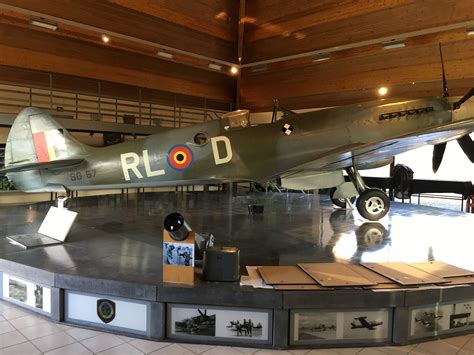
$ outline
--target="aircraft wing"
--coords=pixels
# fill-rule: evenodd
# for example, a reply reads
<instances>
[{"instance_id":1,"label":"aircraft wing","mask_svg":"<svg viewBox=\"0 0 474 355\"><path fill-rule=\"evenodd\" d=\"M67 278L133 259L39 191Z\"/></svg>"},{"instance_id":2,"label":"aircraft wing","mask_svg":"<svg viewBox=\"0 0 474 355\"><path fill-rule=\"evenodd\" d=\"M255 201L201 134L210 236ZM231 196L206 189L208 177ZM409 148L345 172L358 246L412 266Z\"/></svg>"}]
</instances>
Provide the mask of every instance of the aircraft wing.
<instances>
[{"instance_id":1,"label":"aircraft wing","mask_svg":"<svg viewBox=\"0 0 474 355\"><path fill-rule=\"evenodd\" d=\"M353 159L358 168L363 169L382 161L388 161L394 156L413 149L429 144L435 144L449 140L456 139L469 133L473 130L473 125L472 121L451 123L428 130L414 132L411 134L392 138L388 140L370 143L355 143L338 148L313 161L297 167L283 173L281 177L288 177L310 171L319 172L340 170L353 165Z\"/></svg>"}]
</instances>

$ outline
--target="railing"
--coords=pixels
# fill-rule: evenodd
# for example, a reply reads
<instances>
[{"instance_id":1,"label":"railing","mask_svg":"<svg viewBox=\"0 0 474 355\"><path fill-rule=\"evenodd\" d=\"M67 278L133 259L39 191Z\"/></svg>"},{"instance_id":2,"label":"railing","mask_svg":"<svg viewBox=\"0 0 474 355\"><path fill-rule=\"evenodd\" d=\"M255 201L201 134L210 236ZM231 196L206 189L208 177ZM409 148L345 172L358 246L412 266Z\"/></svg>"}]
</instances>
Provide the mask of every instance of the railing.
<instances>
[{"instance_id":1,"label":"railing","mask_svg":"<svg viewBox=\"0 0 474 355\"><path fill-rule=\"evenodd\" d=\"M8 84L0 84L0 112L16 114L22 108L29 106L37 107L45 110L57 117L86 120L168 127L182 127L210 120L219 119L226 111L205 108L206 100L203 108L190 107L182 105L178 106L175 98L175 105L171 106L141 100L140 89L137 96L139 100L122 99L97 95L88 95L81 93L53 89L49 90L38 88Z\"/></svg>"},{"instance_id":2,"label":"railing","mask_svg":"<svg viewBox=\"0 0 474 355\"><path fill-rule=\"evenodd\" d=\"M464 212L464 203L465 199L462 195L454 194L440 194L419 193L415 194L412 194L409 199L409 203L413 203L412 199L416 196L418 205L423 205L422 199L428 199L435 200L436 202L430 202L429 206L439 207L451 209L457 209L459 208L454 206L458 203L460 203L460 210ZM459 202L453 202L457 200ZM437 201L436 200L441 200Z\"/></svg>"}]
</instances>

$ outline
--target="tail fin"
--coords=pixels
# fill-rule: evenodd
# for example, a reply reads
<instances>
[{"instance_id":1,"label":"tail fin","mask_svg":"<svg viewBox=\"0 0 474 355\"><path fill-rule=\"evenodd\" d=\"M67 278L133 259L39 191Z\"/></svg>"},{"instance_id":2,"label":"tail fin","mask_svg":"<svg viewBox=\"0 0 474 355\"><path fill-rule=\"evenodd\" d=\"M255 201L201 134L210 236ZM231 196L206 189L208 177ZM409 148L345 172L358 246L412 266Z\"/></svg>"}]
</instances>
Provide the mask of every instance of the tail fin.
<instances>
[{"instance_id":1,"label":"tail fin","mask_svg":"<svg viewBox=\"0 0 474 355\"><path fill-rule=\"evenodd\" d=\"M13 124L7 139L5 151L5 168L2 172L6 173L9 172L50 168L57 168L72 165L81 162L88 151L88 147L82 144L72 137L69 132L56 122L51 115L37 108L30 107L22 110L18 115Z\"/></svg>"}]
</instances>

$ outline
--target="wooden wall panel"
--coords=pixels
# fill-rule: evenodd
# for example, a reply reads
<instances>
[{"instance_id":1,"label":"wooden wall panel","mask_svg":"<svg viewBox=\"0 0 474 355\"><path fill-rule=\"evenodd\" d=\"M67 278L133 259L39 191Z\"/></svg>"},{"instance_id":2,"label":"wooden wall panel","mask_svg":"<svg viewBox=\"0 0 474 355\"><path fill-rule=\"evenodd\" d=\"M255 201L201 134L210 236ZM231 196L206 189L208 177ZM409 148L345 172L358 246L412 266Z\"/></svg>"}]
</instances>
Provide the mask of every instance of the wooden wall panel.
<instances>
[{"instance_id":1,"label":"wooden wall panel","mask_svg":"<svg viewBox=\"0 0 474 355\"><path fill-rule=\"evenodd\" d=\"M141 98L142 102L151 102L155 104L172 105L176 104L181 105L192 103L194 107L221 110L225 111L230 109L230 103L210 100L200 97L195 97L150 89L104 81L54 73L50 75L49 73L18 68L2 66L0 64L0 83L5 84L9 84L49 90L51 78L52 89L62 91L95 96L99 96L99 82L100 84L100 96L105 97L137 101Z\"/></svg>"},{"instance_id":2,"label":"wooden wall panel","mask_svg":"<svg viewBox=\"0 0 474 355\"><path fill-rule=\"evenodd\" d=\"M164 20L145 13L141 13L106 1L82 0L50 0L46 1L38 0L6 0L1 3L43 14L110 31L175 48L210 57L232 62L236 62L237 51L236 42L226 40L201 32L196 31L169 21Z\"/></svg>"},{"instance_id":3,"label":"wooden wall panel","mask_svg":"<svg viewBox=\"0 0 474 355\"><path fill-rule=\"evenodd\" d=\"M336 1L330 0L309 1L303 0L289 0L285 1L275 0L260 0L248 2L247 10L247 15L250 21L249 27L247 31L246 41L251 42L275 36L291 36L295 31L299 31L313 26L316 24L320 25L324 23L335 23L339 21L343 21L351 17L364 15L410 4L414 0L390 0L378 1L356 0L340 0Z\"/></svg>"},{"instance_id":4,"label":"wooden wall panel","mask_svg":"<svg viewBox=\"0 0 474 355\"><path fill-rule=\"evenodd\" d=\"M285 16L283 11L279 23L269 27L273 29L272 36L262 34L262 26L251 29L252 24L248 24L245 39L244 62L248 63L328 48L385 37L395 36L414 31L474 20L474 0L427 0L425 1L400 1L398 6L386 6L392 2L378 1L370 3L377 3L380 9L374 12L374 4L372 10L360 11L355 6L335 6L332 13L328 10L313 14L314 19L310 21L305 20L309 14L293 20L293 24L287 28L284 22ZM289 2L296 8L305 1L293 0ZM254 15L257 19L262 15L258 13ZM316 7L313 11L319 11ZM321 20L317 20L318 16Z\"/></svg>"},{"instance_id":5,"label":"wooden wall panel","mask_svg":"<svg viewBox=\"0 0 474 355\"><path fill-rule=\"evenodd\" d=\"M0 64L17 67L53 72L114 82L194 96L198 95L203 97L232 103L234 95L234 79L226 75L211 72L147 56L112 48L99 44L95 44L64 38L48 33L33 31L8 25L0 24Z\"/></svg>"},{"instance_id":6,"label":"wooden wall panel","mask_svg":"<svg viewBox=\"0 0 474 355\"><path fill-rule=\"evenodd\" d=\"M107 0L109 3L162 19L224 40L232 42L236 42L237 38L238 7L238 2L234 0L204 1L188 0L132 0Z\"/></svg>"},{"instance_id":7,"label":"wooden wall panel","mask_svg":"<svg viewBox=\"0 0 474 355\"><path fill-rule=\"evenodd\" d=\"M353 103L377 98L376 88L384 85L394 89L389 95L412 97L441 94L441 68L438 45L433 44L417 47L381 51L370 55L337 59L319 63L310 63L296 67L259 73L246 73L242 78L241 94L242 106L258 110L268 109L272 104L272 99L277 98L283 106L284 102L291 108L322 107L346 103ZM443 51L446 73L452 94L462 95L468 87L474 86L474 39L468 39L443 44Z\"/></svg>"}]
</instances>

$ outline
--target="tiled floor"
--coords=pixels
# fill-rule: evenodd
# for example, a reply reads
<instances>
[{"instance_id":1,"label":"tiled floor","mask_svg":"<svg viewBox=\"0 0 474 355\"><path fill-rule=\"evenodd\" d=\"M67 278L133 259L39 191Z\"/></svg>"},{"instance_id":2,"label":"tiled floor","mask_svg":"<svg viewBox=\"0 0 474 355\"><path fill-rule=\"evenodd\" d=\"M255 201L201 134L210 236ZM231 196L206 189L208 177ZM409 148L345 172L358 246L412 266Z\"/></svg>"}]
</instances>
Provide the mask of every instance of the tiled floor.
<instances>
[{"instance_id":1,"label":"tiled floor","mask_svg":"<svg viewBox=\"0 0 474 355\"><path fill-rule=\"evenodd\" d=\"M96 354L111 355L157 354L170 355L181 355L204 354L208 355L277 354L342 354L347 355L358 354L362 355L383 354L414 354L465 355L474 354L474 334L400 347L387 347L309 350L296 350L280 351L245 348L190 344L181 344L150 341L84 329L56 323L22 310L8 302L0 301L0 355L7 355L13 354L24 355L43 354L54 355Z\"/></svg>"}]
</instances>

